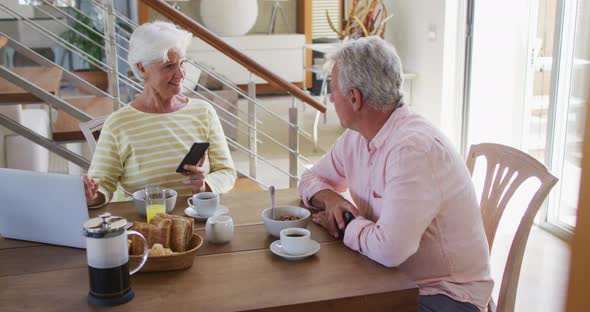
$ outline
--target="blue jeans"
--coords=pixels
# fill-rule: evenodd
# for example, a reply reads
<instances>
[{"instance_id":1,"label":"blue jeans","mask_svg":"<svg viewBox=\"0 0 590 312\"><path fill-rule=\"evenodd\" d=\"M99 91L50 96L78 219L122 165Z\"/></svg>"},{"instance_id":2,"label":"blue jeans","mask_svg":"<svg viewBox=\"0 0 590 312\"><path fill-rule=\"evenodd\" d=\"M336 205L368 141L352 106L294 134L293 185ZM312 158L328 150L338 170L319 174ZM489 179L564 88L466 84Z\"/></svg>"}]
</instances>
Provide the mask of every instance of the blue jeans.
<instances>
[{"instance_id":1,"label":"blue jeans","mask_svg":"<svg viewBox=\"0 0 590 312\"><path fill-rule=\"evenodd\" d=\"M474 305L470 303L457 301L447 296L439 294L440 295L419 296L419 312L480 312L480 310Z\"/></svg>"}]
</instances>

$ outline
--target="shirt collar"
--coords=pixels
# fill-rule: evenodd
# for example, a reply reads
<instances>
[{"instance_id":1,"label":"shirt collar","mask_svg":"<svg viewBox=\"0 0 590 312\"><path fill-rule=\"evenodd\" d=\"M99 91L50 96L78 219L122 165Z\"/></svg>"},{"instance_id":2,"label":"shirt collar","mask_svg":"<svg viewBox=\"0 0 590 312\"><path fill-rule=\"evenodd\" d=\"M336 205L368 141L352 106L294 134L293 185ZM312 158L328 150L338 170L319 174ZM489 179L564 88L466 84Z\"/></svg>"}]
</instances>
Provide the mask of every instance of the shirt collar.
<instances>
[{"instance_id":1,"label":"shirt collar","mask_svg":"<svg viewBox=\"0 0 590 312\"><path fill-rule=\"evenodd\" d=\"M380 148L397 128L399 127L399 121L406 117L410 112L406 103L396 109L389 117L385 123L369 144L370 147L373 146L376 148Z\"/></svg>"}]
</instances>

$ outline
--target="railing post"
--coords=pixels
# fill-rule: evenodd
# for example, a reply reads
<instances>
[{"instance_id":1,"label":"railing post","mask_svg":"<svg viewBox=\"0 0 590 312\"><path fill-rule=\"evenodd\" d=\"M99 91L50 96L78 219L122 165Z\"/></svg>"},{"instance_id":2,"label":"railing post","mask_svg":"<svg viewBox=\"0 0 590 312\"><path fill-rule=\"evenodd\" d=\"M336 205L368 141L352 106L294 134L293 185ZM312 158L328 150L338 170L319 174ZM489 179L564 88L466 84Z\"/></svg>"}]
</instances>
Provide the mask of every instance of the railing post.
<instances>
[{"instance_id":1,"label":"railing post","mask_svg":"<svg viewBox=\"0 0 590 312\"><path fill-rule=\"evenodd\" d=\"M50 151L75 164L86 170L90 167L90 162L77 154L72 152L53 141L46 138L27 128L10 118L1 113L0 114L0 125L22 136L32 142L45 148Z\"/></svg>"},{"instance_id":2,"label":"railing post","mask_svg":"<svg viewBox=\"0 0 590 312\"><path fill-rule=\"evenodd\" d=\"M302 91L307 93L307 74L308 70L312 70L311 68L307 68L307 62L306 64L307 57L306 52L307 54L307 47L304 45L302 48L302 59L303 68L302 79ZM305 103L302 102L302 111L304 112L306 111L306 107Z\"/></svg>"},{"instance_id":3,"label":"railing post","mask_svg":"<svg viewBox=\"0 0 590 312\"><path fill-rule=\"evenodd\" d=\"M298 165L299 151L298 118L298 111L297 107L295 103L295 99L292 95L291 105L289 109L289 147L292 151L289 152L289 172L291 176L289 180L289 188L296 188L298 183L298 174L299 170Z\"/></svg>"},{"instance_id":4,"label":"railing post","mask_svg":"<svg viewBox=\"0 0 590 312\"><path fill-rule=\"evenodd\" d=\"M103 20L105 39L106 63L111 69L108 73L108 77L110 93L113 97L113 105L114 111L119 110L119 101L120 97L119 92L118 69L117 50L115 28L115 19L113 9L113 0L102 0L102 3L105 9L103 12Z\"/></svg>"},{"instance_id":5,"label":"railing post","mask_svg":"<svg viewBox=\"0 0 590 312\"><path fill-rule=\"evenodd\" d=\"M250 151L249 160L249 173L252 178L256 178L257 160L257 138L256 105L253 100L248 100L248 123L250 126L248 133L249 133L249 139L248 146ZM256 99L256 85L254 81L252 73L250 73L250 79L248 83L248 96L252 99Z\"/></svg>"}]
</instances>

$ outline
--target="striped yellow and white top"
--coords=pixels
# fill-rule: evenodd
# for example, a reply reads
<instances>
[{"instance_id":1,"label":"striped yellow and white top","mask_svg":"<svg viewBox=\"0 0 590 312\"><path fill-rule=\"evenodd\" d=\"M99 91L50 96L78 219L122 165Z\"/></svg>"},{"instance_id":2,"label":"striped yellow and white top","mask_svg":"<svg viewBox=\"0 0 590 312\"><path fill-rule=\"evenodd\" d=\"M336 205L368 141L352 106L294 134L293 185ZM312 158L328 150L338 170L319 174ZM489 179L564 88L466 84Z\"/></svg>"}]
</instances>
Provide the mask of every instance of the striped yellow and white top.
<instances>
[{"instance_id":1,"label":"striped yellow and white top","mask_svg":"<svg viewBox=\"0 0 590 312\"><path fill-rule=\"evenodd\" d=\"M208 157L203 167L207 173L205 180L213 192L223 193L232 189L236 178L236 172L218 116L212 106L206 101L191 99L185 107L173 113L161 114L146 113L138 110L129 105L113 113L106 121L101 132L89 171L89 175L100 180L100 192L104 194L107 202L111 201L119 183L125 190L132 192L144 188L147 184L158 183L164 187L176 190L180 196L192 194L191 186L183 183L188 178L174 171L195 142L209 141ZM115 200L122 200L120 191Z\"/></svg>"}]
</instances>

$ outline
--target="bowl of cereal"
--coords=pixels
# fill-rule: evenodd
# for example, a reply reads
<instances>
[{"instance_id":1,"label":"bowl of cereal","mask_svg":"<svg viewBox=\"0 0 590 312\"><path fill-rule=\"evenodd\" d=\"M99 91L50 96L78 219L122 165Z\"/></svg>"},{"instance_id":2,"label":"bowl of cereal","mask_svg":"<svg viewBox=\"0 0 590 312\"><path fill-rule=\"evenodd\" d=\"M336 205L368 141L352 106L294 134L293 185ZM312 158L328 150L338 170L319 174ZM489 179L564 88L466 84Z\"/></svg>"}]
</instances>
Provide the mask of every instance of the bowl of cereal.
<instances>
[{"instance_id":1,"label":"bowl of cereal","mask_svg":"<svg viewBox=\"0 0 590 312\"><path fill-rule=\"evenodd\" d=\"M274 208L274 220L272 217L272 208L265 209L262 213L263 220L268 233L276 237L280 237L280 231L286 228L306 228L308 224L311 215L310 211L302 207L288 206L280 206Z\"/></svg>"}]
</instances>

